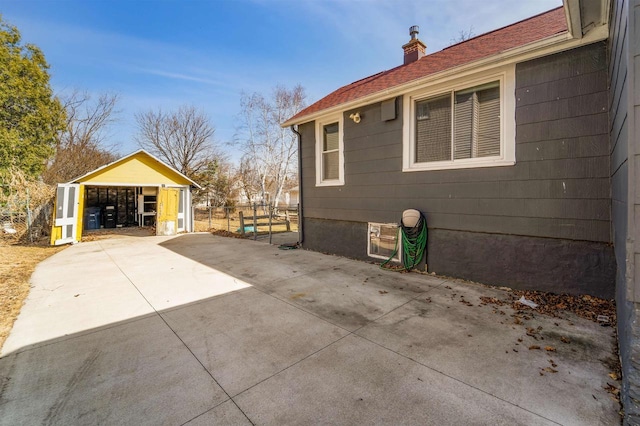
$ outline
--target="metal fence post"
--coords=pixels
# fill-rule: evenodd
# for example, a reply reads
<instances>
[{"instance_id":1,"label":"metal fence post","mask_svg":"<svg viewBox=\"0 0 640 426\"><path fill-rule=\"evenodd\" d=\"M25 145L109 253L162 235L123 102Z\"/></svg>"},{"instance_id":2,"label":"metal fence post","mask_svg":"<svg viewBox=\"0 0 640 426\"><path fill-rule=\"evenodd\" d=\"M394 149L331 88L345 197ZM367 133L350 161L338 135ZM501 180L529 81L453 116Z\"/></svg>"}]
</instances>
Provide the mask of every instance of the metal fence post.
<instances>
[{"instance_id":1,"label":"metal fence post","mask_svg":"<svg viewBox=\"0 0 640 426\"><path fill-rule=\"evenodd\" d=\"M27 232L29 236L29 240L32 244L33 242L32 221L32 216L30 206L30 202L29 191L27 188L26 193L26 202L27 228Z\"/></svg>"},{"instance_id":2,"label":"metal fence post","mask_svg":"<svg viewBox=\"0 0 640 426\"><path fill-rule=\"evenodd\" d=\"M258 204L254 203L253 208L253 231L254 241L257 240L257 205Z\"/></svg>"},{"instance_id":3,"label":"metal fence post","mask_svg":"<svg viewBox=\"0 0 640 426\"><path fill-rule=\"evenodd\" d=\"M272 222L273 206L270 202L268 207L269 211L269 244L273 243L272 242Z\"/></svg>"},{"instance_id":4,"label":"metal fence post","mask_svg":"<svg viewBox=\"0 0 640 426\"><path fill-rule=\"evenodd\" d=\"M208 229L211 229L212 227L212 207L209 203L208 210Z\"/></svg>"}]
</instances>

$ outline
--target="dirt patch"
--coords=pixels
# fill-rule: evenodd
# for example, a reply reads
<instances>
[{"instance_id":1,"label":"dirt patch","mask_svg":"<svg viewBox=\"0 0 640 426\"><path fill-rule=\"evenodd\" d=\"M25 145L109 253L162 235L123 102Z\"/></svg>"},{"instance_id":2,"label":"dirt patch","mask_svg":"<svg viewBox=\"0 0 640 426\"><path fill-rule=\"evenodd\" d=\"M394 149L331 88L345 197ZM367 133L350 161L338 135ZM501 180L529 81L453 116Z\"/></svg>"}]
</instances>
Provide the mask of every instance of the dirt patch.
<instances>
[{"instance_id":1,"label":"dirt patch","mask_svg":"<svg viewBox=\"0 0 640 426\"><path fill-rule=\"evenodd\" d=\"M217 235L218 236L234 238L243 239L247 239L249 238L249 234L245 234L244 237L242 234L231 232L229 232L225 230L215 230L215 229L210 231L213 235Z\"/></svg>"},{"instance_id":2,"label":"dirt patch","mask_svg":"<svg viewBox=\"0 0 640 426\"><path fill-rule=\"evenodd\" d=\"M124 228L115 228L85 231L83 233L81 240L83 242L87 242L126 236L142 237L155 235L156 233L155 227L128 227Z\"/></svg>"},{"instance_id":3,"label":"dirt patch","mask_svg":"<svg viewBox=\"0 0 640 426\"><path fill-rule=\"evenodd\" d=\"M0 251L0 293L0 349L8 336L12 327L30 290L30 278L37 264L48 257L62 250L65 246L54 247L48 246L24 245L14 245L0 244Z\"/></svg>"}]
</instances>

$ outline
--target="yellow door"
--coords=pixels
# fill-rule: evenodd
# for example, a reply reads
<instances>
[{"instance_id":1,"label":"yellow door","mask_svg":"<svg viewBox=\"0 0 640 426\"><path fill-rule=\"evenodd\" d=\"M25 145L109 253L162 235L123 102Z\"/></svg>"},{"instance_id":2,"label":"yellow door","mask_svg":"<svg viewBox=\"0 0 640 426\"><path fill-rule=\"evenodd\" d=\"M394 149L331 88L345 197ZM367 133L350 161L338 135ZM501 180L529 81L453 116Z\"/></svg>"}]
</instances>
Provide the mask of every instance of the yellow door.
<instances>
[{"instance_id":1,"label":"yellow door","mask_svg":"<svg viewBox=\"0 0 640 426\"><path fill-rule=\"evenodd\" d=\"M158 198L157 229L157 235L175 235L177 232L177 225L180 189L176 188L160 188Z\"/></svg>"}]
</instances>

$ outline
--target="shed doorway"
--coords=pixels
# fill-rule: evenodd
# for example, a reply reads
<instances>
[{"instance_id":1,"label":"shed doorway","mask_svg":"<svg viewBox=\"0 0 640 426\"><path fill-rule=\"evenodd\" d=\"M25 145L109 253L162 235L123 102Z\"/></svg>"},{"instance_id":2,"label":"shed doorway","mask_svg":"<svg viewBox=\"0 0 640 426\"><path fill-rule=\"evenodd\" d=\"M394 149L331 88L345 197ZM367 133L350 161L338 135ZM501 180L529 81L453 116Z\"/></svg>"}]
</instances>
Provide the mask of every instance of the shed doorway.
<instances>
[{"instance_id":1,"label":"shed doorway","mask_svg":"<svg viewBox=\"0 0 640 426\"><path fill-rule=\"evenodd\" d=\"M139 204L138 199L143 193L143 188L125 186L90 186L86 185L84 193L84 207L83 216L84 230L93 230L105 228L117 228L139 226L155 226L155 203L144 203L140 212L146 212L140 215L138 210ZM153 199L157 188L144 188L146 193L150 193L149 189L153 191Z\"/></svg>"}]
</instances>

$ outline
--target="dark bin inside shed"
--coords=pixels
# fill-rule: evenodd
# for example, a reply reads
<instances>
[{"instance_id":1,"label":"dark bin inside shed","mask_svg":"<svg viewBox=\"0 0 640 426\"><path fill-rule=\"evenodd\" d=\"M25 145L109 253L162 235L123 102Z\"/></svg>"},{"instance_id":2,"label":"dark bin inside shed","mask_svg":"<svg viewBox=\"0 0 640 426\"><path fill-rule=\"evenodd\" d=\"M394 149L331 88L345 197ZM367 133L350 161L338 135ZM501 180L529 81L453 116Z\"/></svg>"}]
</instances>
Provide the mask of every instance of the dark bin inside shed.
<instances>
[{"instance_id":1,"label":"dark bin inside shed","mask_svg":"<svg viewBox=\"0 0 640 426\"><path fill-rule=\"evenodd\" d=\"M105 206L104 211L104 227L107 228L116 228L117 215L116 211L115 206Z\"/></svg>"},{"instance_id":2,"label":"dark bin inside shed","mask_svg":"<svg viewBox=\"0 0 640 426\"><path fill-rule=\"evenodd\" d=\"M101 225L101 207L88 207L84 209L84 222L86 230L91 230L100 229Z\"/></svg>"}]
</instances>

